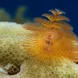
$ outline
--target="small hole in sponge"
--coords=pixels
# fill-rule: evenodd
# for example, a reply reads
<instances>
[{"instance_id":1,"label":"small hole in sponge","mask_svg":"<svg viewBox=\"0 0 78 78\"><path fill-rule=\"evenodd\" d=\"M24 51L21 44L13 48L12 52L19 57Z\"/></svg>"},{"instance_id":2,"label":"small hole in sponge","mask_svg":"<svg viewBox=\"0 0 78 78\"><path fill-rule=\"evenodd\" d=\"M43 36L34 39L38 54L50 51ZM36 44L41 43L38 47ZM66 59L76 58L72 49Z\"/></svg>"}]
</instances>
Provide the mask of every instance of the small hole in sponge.
<instances>
[{"instance_id":1,"label":"small hole in sponge","mask_svg":"<svg viewBox=\"0 0 78 78\"><path fill-rule=\"evenodd\" d=\"M78 62L75 63L78 64Z\"/></svg>"},{"instance_id":2,"label":"small hole in sponge","mask_svg":"<svg viewBox=\"0 0 78 78\"><path fill-rule=\"evenodd\" d=\"M9 75L15 75L20 72L20 66L18 65L19 66L16 65L12 65L7 71Z\"/></svg>"}]
</instances>

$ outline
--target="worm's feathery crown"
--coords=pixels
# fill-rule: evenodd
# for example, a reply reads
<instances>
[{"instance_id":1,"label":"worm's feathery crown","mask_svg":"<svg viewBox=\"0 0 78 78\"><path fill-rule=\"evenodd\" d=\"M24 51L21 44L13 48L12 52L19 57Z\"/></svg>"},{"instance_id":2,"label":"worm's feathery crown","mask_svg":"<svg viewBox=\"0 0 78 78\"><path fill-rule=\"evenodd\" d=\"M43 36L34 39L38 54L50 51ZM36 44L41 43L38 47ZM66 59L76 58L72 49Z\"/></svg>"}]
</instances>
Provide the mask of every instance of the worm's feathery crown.
<instances>
[{"instance_id":1,"label":"worm's feathery crown","mask_svg":"<svg viewBox=\"0 0 78 78\"><path fill-rule=\"evenodd\" d=\"M22 45L27 52L29 52L30 55L34 57L36 57L36 59L42 61L42 62L46 62L46 61L48 62L55 61L55 59L58 59L64 57L62 58L67 58L71 60L74 60L73 52L78 51L77 46L78 45L74 45L74 42L77 42L77 38L73 32L72 31L72 27L65 21L69 21L69 19L61 14L65 14L65 13L59 10L55 9L56 10L51 10L49 11L53 14L44 14L42 15L48 18L48 20L41 18L36 18L35 20L38 24L42 26L43 27L38 27L37 24L28 24L31 26L26 26L26 25L23 27L33 31L38 31L36 32L38 33L33 36L29 37L26 39L25 40Z\"/></svg>"},{"instance_id":2,"label":"worm's feathery crown","mask_svg":"<svg viewBox=\"0 0 78 78\"><path fill-rule=\"evenodd\" d=\"M35 21L39 23L40 23L46 27L50 28L54 28L52 27L57 28L62 28L72 30L72 27L67 23L65 21L69 22L69 18L68 18L62 15L65 14L64 12L56 9L54 10L48 10L53 14L43 14L42 16L46 17L50 20L48 20L41 18L35 18Z\"/></svg>"}]
</instances>

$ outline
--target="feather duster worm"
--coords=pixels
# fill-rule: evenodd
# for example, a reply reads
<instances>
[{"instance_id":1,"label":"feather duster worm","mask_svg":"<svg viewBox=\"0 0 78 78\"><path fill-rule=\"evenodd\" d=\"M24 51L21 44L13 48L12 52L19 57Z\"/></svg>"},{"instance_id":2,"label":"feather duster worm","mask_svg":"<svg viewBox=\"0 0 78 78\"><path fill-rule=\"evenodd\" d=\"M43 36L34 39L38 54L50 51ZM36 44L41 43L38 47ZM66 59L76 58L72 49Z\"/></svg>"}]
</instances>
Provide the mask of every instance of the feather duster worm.
<instances>
[{"instance_id":1,"label":"feather duster worm","mask_svg":"<svg viewBox=\"0 0 78 78\"><path fill-rule=\"evenodd\" d=\"M23 43L24 49L28 52L30 53L28 54L34 57L39 61L41 61L43 64L43 62L48 63L48 62L51 63L56 60L60 60L61 58L65 58L70 59L70 60L75 62L77 61L77 57L75 56L78 50L78 45L73 44L76 43L78 44L77 42L77 38L75 34L74 34L72 30L74 29L66 22L69 22L69 19L66 17L62 15L65 14L65 13L59 10L55 9L56 10L48 10L53 14L43 14L42 16L49 18L47 19L49 20L42 18L35 18L35 22L36 20L37 24L30 24L27 26L28 25L24 25L24 29L25 28L29 30L36 31L36 33L34 36L28 37L26 40L25 39ZM40 27L37 25L41 25Z\"/></svg>"}]
</instances>

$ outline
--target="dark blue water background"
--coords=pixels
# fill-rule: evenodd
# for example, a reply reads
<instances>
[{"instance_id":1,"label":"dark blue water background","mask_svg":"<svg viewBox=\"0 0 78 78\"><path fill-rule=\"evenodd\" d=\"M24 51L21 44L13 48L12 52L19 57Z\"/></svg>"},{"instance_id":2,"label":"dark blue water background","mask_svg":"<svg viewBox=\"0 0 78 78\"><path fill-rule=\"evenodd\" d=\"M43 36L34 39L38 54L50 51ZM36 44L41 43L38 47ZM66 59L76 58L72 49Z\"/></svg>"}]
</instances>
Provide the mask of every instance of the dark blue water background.
<instances>
[{"instance_id":1,"label":"dark blue water background","mask_svg":"<svg viewBox=\"0 0 78 78\"><path fill-rule=\"evenodd\" d=\"M41 15L42 14L48 12L49 9L55 9L56 8L62 10L66 12L66 16L70 18L71 22L70 20L70 24L74 27L74 31L78 36L78 0L0 0L0 7L6 9L6 11L10 13L12 17L13 15L14 17L14 14L16 10L20 5L24 5L24 6L28 7L28 11L27 11L26 15L28 18L32 17L30 18L40 17Z\"/></svg>"}]
</instances>

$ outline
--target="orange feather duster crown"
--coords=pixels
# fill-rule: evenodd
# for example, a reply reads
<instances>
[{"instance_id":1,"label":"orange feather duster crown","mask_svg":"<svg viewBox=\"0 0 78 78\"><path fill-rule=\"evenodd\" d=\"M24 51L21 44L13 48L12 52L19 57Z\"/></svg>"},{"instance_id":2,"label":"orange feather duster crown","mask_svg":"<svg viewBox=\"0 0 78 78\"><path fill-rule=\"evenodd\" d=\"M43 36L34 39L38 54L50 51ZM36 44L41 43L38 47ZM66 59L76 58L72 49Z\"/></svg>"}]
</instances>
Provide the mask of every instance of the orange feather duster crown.
<instances>
[{"instance_id":1,"label":"orange feather duster crown","mask_svg":"<svg viewBox=\"0 0 78 78\"><path fill-rule=\"evenodd\" d=\"M33 24L31 23L27 25L25 24L23 27L27 29L35 32L35 34L31 36L30 36L26 39L24 41L22 45L28 54L35 58L36 60L44 62L49 62L53 61L52 62L56 60L61 60L59 59L65 58L71 60L75 62L78 61L78 56L77 58L78 54L78 47L77 38L75 34L74 34L72 30L74 29L66 22L69 22L69 19L66 17L62 15L65 14L64 12L56 9L55 10L51 10L49 11L53 14L43 14L42 16L46 17L45 19L43 18L35 18L35 21L38 23Z\"/></svg>"}]
</instances>

